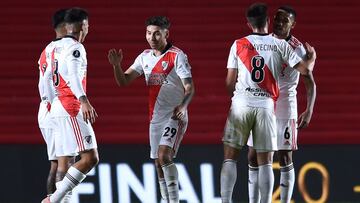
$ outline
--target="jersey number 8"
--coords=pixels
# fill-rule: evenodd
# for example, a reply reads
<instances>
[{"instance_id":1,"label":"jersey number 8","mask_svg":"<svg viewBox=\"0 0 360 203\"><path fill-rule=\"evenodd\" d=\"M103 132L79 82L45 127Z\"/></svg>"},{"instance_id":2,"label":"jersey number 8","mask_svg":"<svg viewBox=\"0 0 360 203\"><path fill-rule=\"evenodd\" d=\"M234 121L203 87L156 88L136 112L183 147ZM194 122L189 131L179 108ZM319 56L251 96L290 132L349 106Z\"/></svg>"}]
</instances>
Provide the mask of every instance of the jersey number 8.
<instances>
[{"instance_id":1,"label":"jersey number 8","mask_svg":"<svg viewBox=\"0 0 360 203\"><path fill-rule=\"evenodd\" d=\"M265 75L264 71L265 61L263 57L258 55L256 56L254 56L251 60L251 65L253 69L252 68L251 74L251 78L254 82L259 83L263 81L264 79L264 75Z\"/></svg>"}]
</instances>

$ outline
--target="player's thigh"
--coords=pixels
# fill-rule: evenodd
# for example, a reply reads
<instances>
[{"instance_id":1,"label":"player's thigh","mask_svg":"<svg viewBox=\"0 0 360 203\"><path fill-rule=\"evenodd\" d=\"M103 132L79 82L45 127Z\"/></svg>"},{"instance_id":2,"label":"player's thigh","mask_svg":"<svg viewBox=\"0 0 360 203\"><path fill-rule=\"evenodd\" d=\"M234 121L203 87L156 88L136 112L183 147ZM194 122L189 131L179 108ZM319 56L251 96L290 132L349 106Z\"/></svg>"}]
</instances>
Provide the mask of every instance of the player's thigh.
<instances>
[{"instance_id":1,"label":"player's thigh","mask_svg":"<svg viewBox=\"0 0 360 203\"><path fill-rule=\"evenodd\" d=\"M57 127L55 128L56 134L55 138L56 152L57 156L75 156L80 152L85 151L91 149L97 148L97 144L95 134L92 127L90 123L86 123L78 113L78 117L59 117L55 118Z\"/></svg>"},{"instance_id":2,"label":"player's thigh","mask_svg":"<svg viewBox=\"0 0 360 203\"><path fill-rule=\"evenodd\" d=\"M264 152L273 151L277 150L277 134L276 136L277 129L276 122L276 118L272 109L260 108L258 108L257 111L256 120L253 129L252 134L253 132L253 148L258 152Z\"/></svg>"},{"instance_id":3,"label":"player's thigh","mask_svg":"<svg viewBox=\"0 0 360 203\"><path fill-rule=\"evenodd\" d=\"M185 134L188 124L188 120L187 115L184 119L180 120L176 120L169 118L168 122L164 125L162 131L159 145L163 145L172 148L174 152L173 156L176 157L180 144Z\"/></svg>"},{"instance_id":4,"label":"player's thigh","mask_svg":"<svg viewBox=\"0 0 360 203\"><path fill-rule=\"evenodd\" d=\"M238 107L240 108L230 110L225 126L224 131L224 135L222 140L224 144L234 148L240 149L247 143L249 135L255 119L255 116L253 108L249 107Z\"/></svg>"},{"instance_id":5,"label":"player's thigh","mask_svg":"<svg viewBox=\"0 0 360 203\"><path fill-rule=\"evenodd\" d=\"M281 150L297 150L297 139L298 135L297 126L297 120L295 119L277 119L277 133L278 149Z\"/></svg>"},{"instance_id":6,"label":"player's thigh","mask_svg":"<svg viewBox=\"0 0 360 203\"><path fill-rule=\"evenodd\" d=\"M55 136L54 132L52 128L40 128L41 133L46 143L47 149L48 159L51 160L57 160L56 156L55 147Z\"/></svg>"}]
</instances>

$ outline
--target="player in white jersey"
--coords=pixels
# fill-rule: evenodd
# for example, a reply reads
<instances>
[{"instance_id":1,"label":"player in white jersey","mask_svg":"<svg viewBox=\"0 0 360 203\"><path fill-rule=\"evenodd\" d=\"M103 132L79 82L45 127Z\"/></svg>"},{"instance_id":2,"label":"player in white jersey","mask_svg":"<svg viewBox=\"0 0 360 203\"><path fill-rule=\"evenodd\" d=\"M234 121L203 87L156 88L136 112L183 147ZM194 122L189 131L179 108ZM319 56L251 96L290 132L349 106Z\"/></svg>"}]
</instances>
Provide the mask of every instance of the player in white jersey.
<instances>
[{"instance_id":1,"label":"player in white jersey","mask_svg":"<svg viewBox=\"0 0 360 203\"><path fill-rule=\"evenodd\" d=\"M284 64L279 79L279 86L280 92L279 97L276 103L276 108L275 113L277 120L277 132L278 156L280 164L280 169L281 173L280 178L280 186L281 190L280 197L282 203L289 203L291 200L295 179L295 175L291 152L297 150L297 128L301 129L307 127L311 119L316 96L316 87L312 71L307 75L302 75L303 80L307 91L307 109L299 116L299 127L297 127L297 107L296 88L298 84L300 73L287 65L288 64ZM283 6L278 9L274 19L274 25L273 30L275 38L285 39L291 46L298 55L302 58L306 58L306 52L301 42L289 33L294 27L296 23L296 13L294 9L288 6ZM248 159L249 163L249 203L255 203L260 201L258 186L258 168L256 158L256 151L252 148L253 144L252 140L250 138L248 143L249 147Z\"/></svg>"},{"instance_id":2,"label":"player in white jersey","mask_svg":"<svg viewBox=\"0 0 360 203\"><path fill-rule=\"evenodd\" d=\"M67 35L57 42L51 56L52 69L54 75L53 80L56 91L56 96L52 103L51 114L54 121L55 128L60 131L55 137L55 150L58 161L68 163L68 158L79 154L81 158L68 169L62 181L58 184L55 192L51 196L44 199L41 203L57 203L64 199L64 196L85 179L86 175L98 162L98 156L96 139L91 124L95 122L97 115L86 96L86 80L87 64L85 48L82 44L88 32L88 14L84 9L78 8L70 8L65 15L65 19Z\"/></svg>"},{"instance_id":3,"label":"player in white jersey","mask_svg":"<svg viewBox=\"0 0 360 203\"><path fill-rule=\"evenodd\" d=\"M151 148L150 157L155 160L159 180L160 190L163 199L167 200L172 203L179 202L178 191L178 173L175 165L172 160L176 155L181 141L186 130L188 121L187 107L191 100L194 93L194 86L192 81L191 68L187 60L187 56L178 48L167 42L170 23L166 17L162 16L155 16L146 20L146 38L151 48L143 51L136 59L134 63L125 72L121 69L122 53L121 49L118 53L115 49L110 50L108 56L110 64L113 65L115 78L119 86L126 86L141 75L145 75L146 82L149 87L149 94L150 144Z\"/></svg>"},{"instance_id":4,"label":"player in white jersey","mask_svg":"<svg viewBox=\"0 0 360 203\"><path fill-rule=\"evenodd\" d=\"M56 11L52 17L52 22L56 35L56 39L49 43L46 47L42 52L39 61L39 71L40 73L38 86L41 99L38 114L38 119L39 127L41 131L43 137L47 145L48 158L49 158L51 164L49 173L47 181L47 192L49 196L54 192L56 188L55 183L61 180L57 170L58 166L57 158L55 152L55 130L51 124L50 112L51 104L55 94L54 89L52 84L48 82L52 75L51 66L51 54L57 41L59 41L66 33L64 18L66 9L61 9ZM73 162L74 158L69 161Z\"/></svg>"},{"instance_id":5,"label":"player in white jersey","mask_svg":"<svg viewBox=\"0 0 360 203\"><path fill-rule=\"evenodd\" d=\"M259 185L262 203L270 203L271 199L274 181L272 166L272 157L273 151L277 150L276 133L276 121L274 111L274 106L279 94L278 82L281 71L281 65L285 62L302 73L307 74L314 66L316 55L314 48L307 44L307 48L309 59L304 61L297 55L286 41L277 39L272 36L267 34L269 21L267 14L267 7L265 4L255 3L248 8L246 16L247 16L248 25L254 33L235 41L231 48L227 66L228 70L226 82L229 93L232 97L232 102L228 118L225 127L223 140L224 146L224 160L221 172L221 194L222 202L231 202L233 188L236 181L236 161L239 155L241 148L247 143L250 131L253 131L254 147L257 151L257 159L259 167Z\"/></svg>"}]
</instances>

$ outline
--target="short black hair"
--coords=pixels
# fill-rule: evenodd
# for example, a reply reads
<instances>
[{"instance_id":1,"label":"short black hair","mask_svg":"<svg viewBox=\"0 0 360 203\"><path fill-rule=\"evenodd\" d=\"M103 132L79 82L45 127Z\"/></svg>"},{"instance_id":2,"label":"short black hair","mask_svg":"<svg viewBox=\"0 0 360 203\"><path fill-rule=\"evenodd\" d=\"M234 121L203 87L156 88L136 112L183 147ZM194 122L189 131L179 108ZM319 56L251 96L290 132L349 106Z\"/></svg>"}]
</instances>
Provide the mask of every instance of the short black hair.
<instances>
[{"instance_id":1,"label":"short black hair","mask_svg":"<svg viewBox=\"0 0 360 203\"><path fill-rule=\"evenodd\" d=\"M152 25L158 26L162 29L169 29L170 27L170 23L169 19L165 16L153 16L149 18L145 21L145 25L147 26Z\"/></svg>"},{"instance_id":2,"label":"short black hair","mask_svg":"<svg viewBox=\"0 0 360 203\"><path fill-rule=\"evenodd\" d=\"M75 7L67 10L65 15L64 19L66 23L75 23L82 22L84 20L88 19L88 13L85 9L77 7Z\"/></svg>"},{"instance_id":3,"label":"short black hair","mask_svg":"<svg viewBox=\"0 0 360 203\"><path fill-rule=\"evenodd\" d=\"M291 16L292 14L294 21L296 18L296 14L297 16L296 12L293 7L292 7L288 5L283 5L285 6L281 6L277 9L279 10L283 10L290 14Z\"/></svg>"},{"instance_id":4,"label":"short black hair","mask_svg":"<svg viewBox=\"0 0 360 203\"><path fill-rule=\"evenodd\" d=\"M60 24L64 23L65 19L64 20L67 9L61 9L59 10L58 10L53 14L52 19L52 25L54 29L57 29Z\"/></svg>"},{"instance_id":5,"label":"short black hair","mask_svg":"<svg viewBox=\"0 0 360 203\"><path fill-rule=\"evenodd\" d=\"M248 8L246 13L246 17L248 21L253 27L260 28L264 27L266 24L267 18L268 20L267 9L268 9L266 4L264 3L254 3Z\"/></svg>"}]
</instances>

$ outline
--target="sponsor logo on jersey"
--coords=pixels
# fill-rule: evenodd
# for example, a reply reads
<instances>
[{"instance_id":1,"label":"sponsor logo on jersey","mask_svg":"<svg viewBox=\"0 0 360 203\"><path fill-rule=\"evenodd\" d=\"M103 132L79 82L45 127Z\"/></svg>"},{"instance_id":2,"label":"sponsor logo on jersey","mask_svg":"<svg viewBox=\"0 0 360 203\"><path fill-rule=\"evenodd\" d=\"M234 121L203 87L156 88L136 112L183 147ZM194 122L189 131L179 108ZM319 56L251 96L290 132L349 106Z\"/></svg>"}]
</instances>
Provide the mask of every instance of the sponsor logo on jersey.
<instances>
[{"instance_id":1,"label":"sponsor logo on jersey","mask_svg":"<svg viewBox=\"0 0 360 203\"><path fill-rule=\"evenodd\" d=\"M150 85L159 85L166 84L168 83L167 78L166 80L167 75L163 73L152 73L147 75L148 79L147 84Z\"/></svg>"},{"instance_id":2,"label":"sponsor logo on jersey","mask_svg":"<svg viewBox=\"0 0 360 203\"><path fill-rule=\"evenodd\" d=\"M248 87L244 90L247 92L249 92L254 96L267 97L271 97L271 95L267 92L260 88L254 88Z\"/></svg>"},{"instance_id":3,"label":"sponsor logo on jersey","mask_svg":"<svg viewBox=\"0 0 360 203\"><path fill-rule=\"evenodd\" d=\"M73 55L75 58L79 58L80 56L80 51L79 50L75 50L74 52L73 50Z\"/></svg>"}]
</instances>

